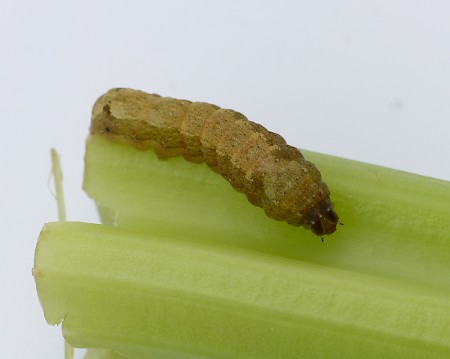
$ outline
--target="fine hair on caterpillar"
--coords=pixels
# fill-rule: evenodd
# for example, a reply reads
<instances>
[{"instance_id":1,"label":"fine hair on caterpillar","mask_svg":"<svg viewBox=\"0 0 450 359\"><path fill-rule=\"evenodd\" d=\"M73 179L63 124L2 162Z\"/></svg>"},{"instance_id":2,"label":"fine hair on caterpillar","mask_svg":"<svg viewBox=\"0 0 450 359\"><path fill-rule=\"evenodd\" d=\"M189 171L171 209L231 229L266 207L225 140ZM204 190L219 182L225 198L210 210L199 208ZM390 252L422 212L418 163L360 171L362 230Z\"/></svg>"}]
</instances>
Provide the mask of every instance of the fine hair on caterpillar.
<instances>
[{"instance_id":1,"label":"fine hair on caterpillar","mask_svg":"<svg viewBox=\"0 0 450 359\"><path fill-rule=\"evenodd\" d=\"M142 150L152 148L160 159L182 155L186 160L197 163L205 162L211 169L224 177L236 190L245 194L249 201L256 206L263 208L268 217L297 226L302 226L313 231L318 236L328 235L334 232L339 221L330 198L330 192L315 165L305 159L298 149L287 144L281 136L248 119L240 113L205 103L174 99L131 89L117 88L109 91L98 99L93 108L90 132L94 135L100 135L110 140L124 142Z\"/></svg>"}]
</instances>

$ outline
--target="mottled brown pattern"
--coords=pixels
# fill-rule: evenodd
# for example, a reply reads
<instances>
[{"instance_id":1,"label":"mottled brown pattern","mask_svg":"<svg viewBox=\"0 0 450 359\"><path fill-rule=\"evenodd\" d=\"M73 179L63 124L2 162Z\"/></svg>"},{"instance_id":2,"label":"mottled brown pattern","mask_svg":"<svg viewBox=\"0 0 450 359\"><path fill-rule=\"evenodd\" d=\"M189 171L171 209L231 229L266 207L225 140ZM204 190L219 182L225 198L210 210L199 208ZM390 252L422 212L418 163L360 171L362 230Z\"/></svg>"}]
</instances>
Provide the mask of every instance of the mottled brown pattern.
<instances>
[{"instance_id":1,"label":"mottled brown pattern","mask_svg":"<svg viewBox=\"0 0 450 359\"><path fill-rule=\"evenodd\" d=\"M297 226L302 225L320 236L333 233L338 222L338 217L333 208L328 187L321 180L321 175L315 166L303 158L299 150L287 144L282 137L247 119L244 115L232 110L222 109L211 104L178 100L135 90L118 88L109 91L98 99L93 108L91 128L91 133L101 135L109 139L127 143L139 149L153 148L160 159L181 155L191 162L205 162L212 169L223 176L236 190L245 194L251 203L262 208L269 217Z\"/></svg>"}]
</instances>

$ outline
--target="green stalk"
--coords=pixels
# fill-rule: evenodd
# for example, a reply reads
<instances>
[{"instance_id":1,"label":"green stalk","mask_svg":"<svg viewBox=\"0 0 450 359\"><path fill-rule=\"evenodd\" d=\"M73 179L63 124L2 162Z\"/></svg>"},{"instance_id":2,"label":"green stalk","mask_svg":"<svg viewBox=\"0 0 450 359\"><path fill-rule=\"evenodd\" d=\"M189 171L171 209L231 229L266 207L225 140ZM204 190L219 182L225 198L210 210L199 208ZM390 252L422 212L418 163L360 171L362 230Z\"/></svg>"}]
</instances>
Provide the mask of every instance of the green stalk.
<instances>
[{"instance_id":1,"label":"green stalk","mask_svg":"<svg viewBox=\"0 0 450 359\"><path fill-rule=\"evenodd\" d=\"M37 245L34 271L38 292L47 320L51 325L62 322L64 336L74 347L100 347L113 350L129 358L337 358L401 358L448 357L450 353L450 302L442 293L423 290L405 283L300 261L277 257L233 247L192 242L127 231L107 226L79 223L58 222L45 225Z\"/></svg>"},{"instance_id":2,"label":"green stalk","mask_svg":"<svg viewBox=\"0 0 450 359\"><path fill-rule=\"evenodd\" d=\"M189 163L179 157L160 162L151 150L144 152L91 135L87 143L84 189L97 202L103 222L117 227L64 222L45 225L36 248L34 274L39 296L46 319L51 324L62 323L64 336L75 347L103 348L88 353L87 358L337 358L450 358L450 183L306 151L304 156L316 163L331 190L336 209L344 225L323 242L308 231L269 219L262 210L251 205L224 180L205 166Z\"/></svg>"},{"instance_id":3,"label":"green stalk","mask_svg":"<svg viewBox=\"0 0 450 359\"><path fill-rule=\"evenodd\" d=\"M64 196L63 183L63 174L59 157L59 155L56 150L57 149L52 148L51 151L52 175L54 180L55 190L55 198L57 203L58 213L58 220L62 222L66 221L66 212ZM65 339L64 344L64 355L65 359L73 359L74 355L74 349Z\"/></svg>"},{"instance_id":4,"label":"green stalk","mask_svg":"<svg viewBox=\"0 0 450 359\"><path fill-rule=\"evenodd\" d=\"M52 174L54 179L55 191L55 196L57 204L58 211L58 221L66 221L66 212L64 196L63 185L63 174L58 153L55 149L51 149Z\"/></svg>"},{"instance_id":5,"label":"green stalk","mask_svg":"<svg viewBox=\"0 0 450 359\"><path fill-rule=\"evenodd\" d=\"M88 140L85 162L84 190L98 203L104 223L113 223L122 228L178 238L226 244L323 265L450 290L450 183L385 168L305 151L304 156L316 163L331 191L335 207L343 223L331 237L325 237L324 243L309 231L269 219L265 215L262 209L250 205L243 194L237 192L219 175L213 172L205 165L192 164L179 157L163 161L158 160L152 150L140 151L125 145L109 142L94 136Z\"/></svg>"}]
</instances>

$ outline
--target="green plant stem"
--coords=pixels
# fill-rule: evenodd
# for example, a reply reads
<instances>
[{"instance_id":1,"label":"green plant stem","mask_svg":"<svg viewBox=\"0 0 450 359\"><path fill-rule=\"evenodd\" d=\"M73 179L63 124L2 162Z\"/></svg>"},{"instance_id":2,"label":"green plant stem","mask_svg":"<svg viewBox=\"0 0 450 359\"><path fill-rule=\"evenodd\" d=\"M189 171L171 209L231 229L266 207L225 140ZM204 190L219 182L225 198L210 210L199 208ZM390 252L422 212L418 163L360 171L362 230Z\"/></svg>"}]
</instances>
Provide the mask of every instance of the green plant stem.
<instances>
[{"instance_id":1,"label":"green plant stem","mask_svg":"<svg viewBox=\"0 0 450 359\"><path fill-rule=\"evenodd\" d=\"M448 358L450 353L450 183L379 167L304 151L305 156L317 164L330 188L337 211L344 225L323 242L310 232L267 218L261 209L252 206L224 180L205 166L189 163L181 158L159 161L151 150L142 151L92 135L87 143L84 189L97 202L103 222L117 227L64 222L46 225L39 238L33 272L45 317L50 324L63 323L63 335L73 346L105 349L88 353L86 358L284 358Z\"/></svg>"},{"instance_id":2,"label":"green plant stem","mask_svg":"<svg viewBox=\"0 0 450 359\"><path fill-rule=\"evenodd\" d=\"M336 209L344 225L323 243L309 231L269 219L265 215L262 209L250 205L243 194L236 192L222 177L208 169L205 165L192 164L179 157L163 161L158 160L152 150L140 151L125 145L111 142L92 135L86 149L84 189L97 202L104 223L113 223L122 228L170 237L225 244L328 266L410 282L450 291L450 183L335 157L304 151L305 157L316 163L331 190Z\"/></svg>"},{"instance_id":3,"label":"green plant stem","mask_svg":"<svg viewBox=\"0 0 450 359\"><path fill-rule=\"evenodd\" d=\"M450 353L450 301L440 292L433 292L402 282L265 254L233 247L191 242L131 232L107 226L67 222L47 224L40 235L36 251L34 271L39 297L49 324L63 323L63 332L66 339L76 347L99 347L116 351L130 358L154 357L163 358L336 358L403 358L448 357Z\"/></svg>"},{"instance_id":4,"label":"green plant stem","mask_svg":"<svg viewBox=\"0 0 450 359\"><path fill-rule=\"evenodd\" d=\"M66 212L64 196L63 183L63 174L58 153L55 149L51 149L52 174L54 180L55 190L55 195L57 203L58 213L58 221L66 221Z\"/></svg>"},{"instance_id":5,"label":"green plant stem","mask_svg":"<svg viewBox=\"0 0 450 359\"><path fill-rule=\"evenodd\" d=\"M51 151L52 173L54 181L55 189L55 195L57 204L58 212L58 221L66 221L66 212L64 196L63 185L63 174L60 161L59 155L56 150L57 149L52 148ZM64 344L64 353L65 359L73 359L74 355L74 349L65 339Z\"/></svg>"}]
</instances>

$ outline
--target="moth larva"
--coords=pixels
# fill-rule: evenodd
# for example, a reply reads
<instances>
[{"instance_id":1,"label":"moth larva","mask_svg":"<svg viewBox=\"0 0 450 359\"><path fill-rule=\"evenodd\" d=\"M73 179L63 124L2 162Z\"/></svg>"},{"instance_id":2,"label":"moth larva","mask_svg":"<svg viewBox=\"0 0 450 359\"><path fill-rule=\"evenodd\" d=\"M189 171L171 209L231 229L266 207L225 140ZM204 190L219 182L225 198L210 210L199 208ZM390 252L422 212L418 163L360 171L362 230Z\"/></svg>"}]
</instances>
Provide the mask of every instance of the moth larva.
<instances>
[{"instance_id":1,"label":"moth larva","mask_svg":"<svg viewBox=\"0 0 450 359\"><path fill-rule=\"evenodd\" d=\"M287 144L282 137L251 121L238 112L220 108L211 104L168 98L135 90L118 88L109 91L98 99L93 107L91 133L101 135L109 139L125 142L139 149L153 148L160 159L181 155L190 162L205 162L212 169L220 174L238 191L244 193L252 204L263 208L266 214L271 218L310 229L319 237L335 232L338 217L333 208L328 187L321 180L321 175L315 166L306 160L298 149Z\"/></svg>"}]
</instances>

